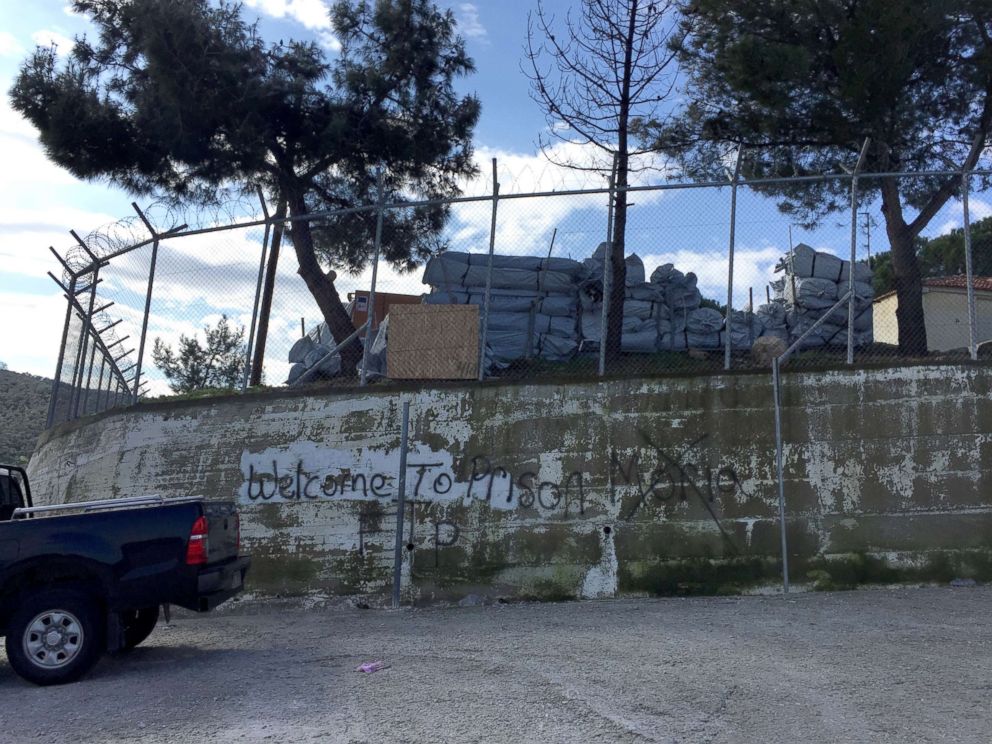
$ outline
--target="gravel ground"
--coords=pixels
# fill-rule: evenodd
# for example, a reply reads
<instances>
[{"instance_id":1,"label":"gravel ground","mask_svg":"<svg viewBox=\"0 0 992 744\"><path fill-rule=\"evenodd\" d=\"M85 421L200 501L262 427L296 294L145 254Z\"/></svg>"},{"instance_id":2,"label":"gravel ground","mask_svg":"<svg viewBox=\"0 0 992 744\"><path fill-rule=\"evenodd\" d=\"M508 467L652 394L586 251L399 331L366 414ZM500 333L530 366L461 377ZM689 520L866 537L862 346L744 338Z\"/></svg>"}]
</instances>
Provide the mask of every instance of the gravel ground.
<instances>
[{"instance_id":1,"label":"gravel ground","mask_svg":"<svg viewBox=\"0 0 992 744\"><path fill-rule=\"evenodd\" d=\"M284 603L242 603L211 615L174 617L171 626L160 625L142 647L124 656L107 657L80 683L54 688L36 688L16 678L0 651L0 740L55 742L460 742L762 742L989 742L992 738L992 587L903 589L761 597L606 601L390 611L343 608L305 609ZM373 674L355 673L356 664L383 658L391 667Z\"/></svg>"}]
</instances>

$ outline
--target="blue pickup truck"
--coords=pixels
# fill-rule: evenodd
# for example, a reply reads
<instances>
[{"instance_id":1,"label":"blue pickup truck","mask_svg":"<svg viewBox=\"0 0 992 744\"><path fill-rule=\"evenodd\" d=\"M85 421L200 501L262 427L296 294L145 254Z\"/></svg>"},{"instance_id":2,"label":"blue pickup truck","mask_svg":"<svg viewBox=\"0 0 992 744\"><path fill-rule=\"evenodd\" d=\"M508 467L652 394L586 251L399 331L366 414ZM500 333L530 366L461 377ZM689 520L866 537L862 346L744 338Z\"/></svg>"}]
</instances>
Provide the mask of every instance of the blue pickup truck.
<instances>
[{"instance_id":1,"label":"blue pickup truck","mask_svg":"<svg viewBox=\"0 0 992 744\"><path fill-rule=\"evenodd\" d=\"M158 622L160 606L175 605L199 612L209 611L241 590L251 561L240 553L240 521L234 503L196 498L164 499L154 496L117 499L48 506L34 506L26 471L17 467L0 465L0 627L9 663L20 676L39 685L66 683L80 678L106 653L131 649L146 639Z\"/></svg>"}]
</instances>

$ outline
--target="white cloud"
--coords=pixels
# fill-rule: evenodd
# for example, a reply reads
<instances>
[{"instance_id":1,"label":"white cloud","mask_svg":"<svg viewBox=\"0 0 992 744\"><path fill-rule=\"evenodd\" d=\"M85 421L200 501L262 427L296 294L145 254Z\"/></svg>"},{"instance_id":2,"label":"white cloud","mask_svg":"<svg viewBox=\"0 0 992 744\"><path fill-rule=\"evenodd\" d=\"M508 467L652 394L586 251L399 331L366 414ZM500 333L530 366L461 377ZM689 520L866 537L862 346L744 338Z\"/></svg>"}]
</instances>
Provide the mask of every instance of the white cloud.
<instances>
[{"instance_id":1,"label":"white cloud","mask_svg":"<svg viewBox=\"0 0 992 744\"><path fill-rule=\"evenodd\" d=\"M931 228L924 231L927 236L932 237L947 234L954 230L963 228L963 203L958 201L945 207L944 212L949 212L951 216L944 221L939 223L931 222ZM973 224L992 215L992 202L972 197L969 201L969 222Z\"/></svg>"},{"instance_id":2,"label":"white cloud","mask_svg":"<svg viewBox=\"0 0 992 744\"><path fill-rule=\"evenodd\" d=\"M54 374L57 350L65 315L65 302L58 290L47 294L33 294L14 292L0 292L0 316L6 320L0 325L0 348L2 352L2 360L8 364L11 370L49 377Z\"/></svg>"},{"instance_id":3,"label":"white cloud","mask_svg":"<svg viewBox=\"0 0 992 744\"><path fill-rule=\"evenodd\" d=\"M6 31L0 31L0 57L19 57L23 54L25 50L14 35Z\"/></svg>"},{"instance_id":4,"label":"white cloud","mask_svg":"<svg viewBox=\"0 0 992 744\"><path fill-rule=\"evenodd\" d=\"M467 38L480 39L486 39L487 35L487 30L482 24L480 19L478 7L473 3L461 3L458 7L457 22L460 33Z\"/></svg>"},{"instance_id":5,"label":"white cloud","mask_svg":"<svg viewBox=\"0 0 992 744\"><path fill-rule=\"evenodd\" d=\"M684 273L693 272L697 275L699 289L704 297L725 303L727 295L728 265L727 248L704 251L679 248L671 251L641 256L645 266L645 275L648 280L654 269L669 262ZM765 303L765 285L776 277L773 268L783 255L784 249L770 244L762 247L737 246L735 250L734 271L734 308L741 309L747 305L749 298L749 289L754 289L755 306Z\"/></svg>"},{"instance_id":6,"label":"white cloud","mask_svg":"<svg viewBox=\"0 0 992 744\"><path fill-rule=\"evenodd\" d=\"M73 40L57 30L49 29L43 29L33 33L31 37L33 42L39 46L45 47L55 45L58 49L60 54L65 54L71 50L74 44Z\"/></svg>"},{"instance_id":7,"label":"white cloud","mask_svg":"<svg viewBox=\"0 0 992 744\"><path fill-rule=\"evenodd\" d=\"M245 0L245 5L272 17L280 19L286 18L296 21L309 30L314 32L320 45L334 52L340 51L341 47L340 41L333 34L328 5L324 0Z\"/></svg>"},{"instance_id":8,"label":"white cloud","mask_svg":"<svg viewBox=\"0 0 992 744\"><path fill-rule=\"evenodd\" d=\"M554 255L586 258L606 236L608 197L606 193L503 199L498 204L495 250L500 253L526 255L546 254L556 228ZM606 188L611 156L594 146L562 141L549 150L550 159L541 153L522 153L480 148L474 154L481 175L462 184L464 194L476 196L492 194L492 157L496 158L500 195ZM452 249L477 252L487 250L491 225L491 201L455 205L449 234ZM648 168L630 174L631 186L650 185L664 169L664 164L658 157L643 157L635 164L640 168ZM664 199L664 191L631 193L631 215ZM559 163L575 164L579 169L565 167Z\"/></svg>"}]
</instances>

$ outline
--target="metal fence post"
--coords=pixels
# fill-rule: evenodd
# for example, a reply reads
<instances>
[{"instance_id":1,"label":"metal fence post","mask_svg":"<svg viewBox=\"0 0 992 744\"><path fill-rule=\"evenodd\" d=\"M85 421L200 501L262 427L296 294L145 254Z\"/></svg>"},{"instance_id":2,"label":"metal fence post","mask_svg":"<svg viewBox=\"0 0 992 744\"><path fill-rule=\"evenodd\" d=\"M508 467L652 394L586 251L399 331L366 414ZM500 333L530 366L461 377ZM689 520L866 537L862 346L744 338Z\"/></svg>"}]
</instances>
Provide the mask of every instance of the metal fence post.
<instances>
[{"instance_id":1,"label":"metal fence post","mask_svg":"<svg viewBox=\"0 0 992 744\"><path fill-rule=\"evenodd\" d=\"M76 367L74 371L73 383L70 400L69 416L73 419L78 417L78 408L83 380L83 371L94 309L99 271L99 263L94 265L90 288L90 295L88 309L83 318L83 325L80 337L80 345L77 356Z\"/></svg>"},{"instance_id":2,"label":"metal fence post","mask_svg":"<svg viewBox=\"0 0 992 744\"><path fill-rule=\"evenodd\" d=\"M789 594L789 587L788 549L785 505L784 482L783 447L781 412L781 387L780 364L779 358L774 358L772 363L775 424L776 456L776 463L778 482L778 508L779 512L783 581L783 594Z\"/></svg>"},{"instance_id":3,"label":"metal fence post","mask_svg":"<svg viewBox=\"0 0 992 744\"><path fill-rule=\"evenodd\" d=\"M77 279L76 274L71 274L70 283L66 297L67 305L66 313L62 336L49 404L46 422L46 428L50 428L53 424L59 394L61 386L61 378L64 362L68 332L74 306Z\"/></svg>"},{"instance_id":4,"label":"metal fence post","mask_svg":"<svg viewBox=\"0 0 992 744\"><path fill-rule=\"evenodd\" d=\"M91 326L91 332L95 337L92 342L90 352L90 357L88 365L87 374L86 385L83 391L81 408L84 416L86 415L86 410L89 398L90 387L92 382L93 371L97 346L97 339L100 335Z\"/></svg>"},{"instance_id":5,"label":"metal fence post","mask_svg":"<svg viewBox=\"0 0 992 744\"><path fill-rule=\"evenodd\" d=\"M482 381L485 376L485 356L488 339L488 322L491 300L493 262L495 241L498 202L499 198L499 184L497 178L497 158L492 158L492 171L493 189L491 223L486 284L481 319L478 380ZM528 350L532 347L533 340L530 336L526 341Z\"/></svg>"},{"instance_id":6,"label":"metal fence post","mask_svg":"<svg viewBox=\"0 0 992 744\"><path fill-rule=\"evenodd\" d=\"M598 372L599 377L604 376L606 371L606 362L608 323L609 311L611 300L613 276L612 265L613 225L617 160L615 155L608 183L608 207L607 238L604 251L604 264L603 287ZM622 348L622 323L621 326L621 338L618 342Z\"/></svg>"},{"instance_id":7,"label":"metal fence post","mask_svg":"<svg viewBox=\"0 0 992 744\"><path fill-rule=\"evenodd\" d=\"M855 168L852 174L851 193L851 233L849 279L849 285L848 290L850 294L848 309L847 364L852 365L854 361L854 330L856 297L855 288L855 272L857 237L858 197L858 175L862 168L867 152L870 140L866 137L861 150Z\"/></svg>"},{"instance_id":8,"label":"metal fence post","mask_svg":"<svg viewBox=\"0 0 992 744\"><path fill-rule=\"evenodd\" d=\"M403 401L402 414L397 506L396 529L394 551L394 567L392 597L392 605L395 610L400 607L401 576L403 537L403 527L405 512L405 492L408 446L409 423L410 401Z\"/></svg>"},{"instance_id":9,"label":"metal fence post","mask_svg":"<svg viewBox=\"0 0 992 744\"><path fill-rule=\"evenodd\" d=\"M732 334L733 285L737 194L742 157L744 150L742 146L738 148L731 188L731 202L730 225L728 260L728 280L727 299L725 319L725 341L724 370L731 369Z\"/></svg>"},{"instance_id":10,"label":"metal fence post","mask_svg":"<svg viewBox=\"0 0 992 744\"><path fill-rule=\"evenodd\" d=\"M138 388L142 371L143 356L145 347L156 266L159 241L157 237L153 240L145 302L139 343L135 384L132 396L132 403L138 403Z\"/></svg>"},{"instance_id":11,"label":"metal fence post","mask_svg":"<svg viewBox=\"0 0 992 744\"><path fill-rule=\"evenodd\" d=\"M967 302L969 331L969 352L972 360L977 360L978 356L977 347L977 319L973 271L969 203L970 174L966 169L962 174L963 225L964 239Z\"/></svg>"},{"instance_id":12,"label":"metal fence post","mask_svg":"<svg viewBox=\"0 0 992 744\"><path fill-rule=\"evenodd\" d=\"M260 258L259 267L250 328L246 353L243 378L241 388L242 393L246 392L251 368L253 350L260 299L265 269L265 265L271 227L270 217L261 187L258 187L258 194L266 221Z\"/></svg>"},{"instance_id":13,"label":"metal fence post","mask_svg":"<svg viewBox=\"0 0 992 744\"><path fill-rule=\"evenodd\" d=\"M101 354L101 364L100 373L96 395L96 399L94 407L94 413L98 413L102 410L101 405L101 399L103 394L104 376L106 369L106 358L105 354Z\"/></svg>"},{"instance_id":14,"label":"metal fence post","mask_svg":"<svg viewBox=\"0 0 992 744\"><path fill-rule=\"evenodd\" d=\"M363 342L362 365L360 376L360 385L364 386L367 382L367 373L369 354L369 349L374 339L374 333L376 329L374 321L375 313L375 295L378 265L381 249L384 213L383 169L380 165L377 175L377 216L374 247L374 258L370 289L368 299L368 309L366 327Z\"/></svg>"},{"instance_id":15,"label":"metal fence post","mask_svg":"<svg viewBox=\"0 0 992 744\"><path fill-rule=\"evenodd\" d=\"M131 395L132 403L138 403L139 389L150 309L160 236L143 213L136 203L132 202L132 207L137 213L152 237L152 253L150 264L141 333L139 342L136 374L134 378L134 387Z\"/></svg>"}]
</instances>

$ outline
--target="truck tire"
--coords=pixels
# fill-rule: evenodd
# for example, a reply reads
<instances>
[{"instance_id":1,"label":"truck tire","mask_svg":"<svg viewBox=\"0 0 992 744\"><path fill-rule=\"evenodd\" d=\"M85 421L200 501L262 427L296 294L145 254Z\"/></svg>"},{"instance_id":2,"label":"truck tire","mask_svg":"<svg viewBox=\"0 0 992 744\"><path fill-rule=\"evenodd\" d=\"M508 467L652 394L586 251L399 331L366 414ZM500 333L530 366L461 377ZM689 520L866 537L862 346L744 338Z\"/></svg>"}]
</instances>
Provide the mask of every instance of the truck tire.
<instances>
[{"instance_id":1,"label":"truck tire","mask_svg":"<svg viewBox=\"0 0 992 744\"><path fill-rule=\"evenodd\" d=\"M120 613L120 620L123 631L123 644L120 651L126 651L134 648L147 639L156 626L159 616L159 605Z\"/></svg>"},{"instance_id":2,"label":"truck tire","mask_svg":"<svg viewBox=\"0 0 992 744\"><path fill-rule=\"evenodd\" d=\"M92 668L105 650L104 625L98 605L87 595L71 589L50 589L32 593L20 602L8 625L5 644L8 659L15 672L28 681L44 686L70 682L79 678Z\"/></svg>"}]
</instances>

